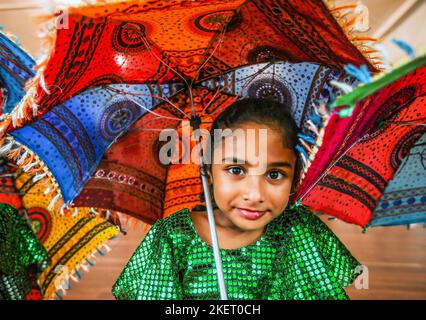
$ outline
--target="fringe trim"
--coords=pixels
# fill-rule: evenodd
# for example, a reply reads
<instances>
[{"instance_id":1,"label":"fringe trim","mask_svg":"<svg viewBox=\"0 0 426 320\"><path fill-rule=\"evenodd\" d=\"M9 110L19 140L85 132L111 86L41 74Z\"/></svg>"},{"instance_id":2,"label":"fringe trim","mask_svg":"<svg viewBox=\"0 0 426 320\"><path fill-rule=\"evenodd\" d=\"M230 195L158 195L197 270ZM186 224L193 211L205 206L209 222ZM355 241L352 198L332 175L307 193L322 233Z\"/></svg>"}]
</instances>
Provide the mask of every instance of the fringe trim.
<instances>
[{"instance_id":1,"label":"fringe trim","mask_svg":"<svg viewBox=\"0 0 426 320\"><path fill-rule=\"evenodd\" d=\"M7 38L18 46L19 46L21 51L23 52L28 56L32 58L32 54L31 54L24 48L22 46L20 42L20 38L14 34L8 31L4 30L0 30L0 33L7 37Z\"/></svg>"},{"instance_id":2,"label":"fringe trim","mask_svg":"<svg viewBox=\"0 0 426 320\"><path fill-rule=\"evenodd\" d=\"M36 182L43 179L46 186L46 188L43 194L52 196L52 200L48 206L48 210L60 210L62 214L64 203L58 183L42 160L33 152L25 146L17 142L10 136L3 138L3 144L0 148L0 155L7 156L9 160L15 161L18 166L25 172L34 176L32 181Z\"/></svg>"},{"instance_id":3,"label":"fringe trim","mask_svg":"<svg viewBox=\"0 0 426 320\"><path fill-rule=\"evenodd\" d=\"M115 241L119 236L115 236L105 241L85 257L83 258L81 262L76 265L76 267L69 272L62 272L55 281L55 290L51 297L47 297L48 300L63 300L68 290L72 289L70 281L77 282L81 280L83 275L82 270L86 272L90 272L90 267L94 267L96 264L97 254L101 256L105 256L112 251L111 247L108 245L111 241Z\"/></svg>"},{"instance_id":4,"label":"fringe trim","mask_svg":"<svg viewBox=\"0 0 426 320\"><path fill-rule=\"evenodd\" d=\"M127 234L126 230L130 229L134 231L138 228L141 228L144 235L148 231L151 225L144 222L127 214L122 213L117 211L113 211L105 209L91 207L90 210L91 213L99 217L106 219L115 225L117 229L120 233Z\"/></svg>"},{"instance_id":5,"label":"fringe trim","mask_svg":"<svg viewBox=\"0 0 426 320\"><path fill-rule=\"evenodd\" d=\"M11 112L11 113L4 116L2 123L0 123L0 138L4 137L10 124L15 128L20 128L26 123L24 122L33 120L38 114L38 106L39 97L37 91L39 87L43 89L46 94L50 94L50 90L45 83L44 72L54 51L56 36L56 17L51 16L44 24L44 30L40 37L42 38L44 51L43 54L43 59L39 60L35 68L37 71L36 75L26 83L25 88L27 93Z\"/></svg>"},{"instance_id":6,"label":"fringe trim","mask_svg":"<svg viewBox=\"0 0 426 320\"><path fill-rule=\"evenodd\" d=\"M313 106L314 112L307 116L310 119L306 121L304 125L303 131L310 139L299 137L299 148L302 148L300 154L304 165L301 171L302 172L300 177L299 184L300 185L305 177L308 170L309 170L310 166L323 142L323 139L326 127L331 115L330 113L326 111L325 102L320 100L320 106Z\"/></svg>"},{"instance_id":7,"label":"fringe trim","mask_svg":"<svg viewBox=\"0 0 426 320\"><path fill-rule=\"evenodd\" d=\"M330 11L333 16L343 30L350 41L363 55L372 65L380 71L386 71L385 65L383 62L383 54L375 45L378 39L362 34L369 30L369 12L367 7L360 1L347 1L347 4L341 4L337 5L335 0L323 0L324 3Z\"/></svg>"},{"instance_id":8,"label":"fringe trim","mask_svg":"<svg viewBox=\"0 0 426 320\"><path fill-rule=\"evenodd\" d=\"M125 232L130 229L134 231L138 228L141 228L143 233L146 233L149 228L152 226L142 221L127 214L116 212L117 216L119 217L121 226L123 231Z\"/></svg>"}]
</instances>

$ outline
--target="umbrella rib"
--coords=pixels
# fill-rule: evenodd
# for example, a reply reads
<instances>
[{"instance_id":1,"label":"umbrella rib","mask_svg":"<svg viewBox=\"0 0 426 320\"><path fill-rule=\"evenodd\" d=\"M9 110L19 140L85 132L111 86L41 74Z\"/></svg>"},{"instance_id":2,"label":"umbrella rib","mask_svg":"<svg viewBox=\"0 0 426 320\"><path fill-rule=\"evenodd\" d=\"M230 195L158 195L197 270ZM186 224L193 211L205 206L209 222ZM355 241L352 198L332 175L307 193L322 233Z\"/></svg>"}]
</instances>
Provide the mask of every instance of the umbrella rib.
<instances>
[{"instance_id":1,"label":"umbrella rib","mask_svg":"<svg viewBox=\"0 0 426 320\"><path fill-rule=\"evenodd\" d=\"M152 56L154 56L159 62L163 64L168 68L173 71L176 75L182 79L188 88L189 93L190 97L191 105L191 109L193 109L194 102L193 100L193 96L191 87L185 78L178 72L172 67L164 61L153 52L152 48L145 37L142 34L142 39Z\"/></svg>"},{"instance_id":2,"label":"umbrella rib","mask_svg":"<svg viewBox=\"0 0 426 320\"><path fill-rule=\"evenodd\" d=\"M161 118L167 119L176 120L180 121L181 119L179 118L164 116L154 112L147 108L142 105L132 98L128 97L126 94L122 94L126 97L133 102L150 113L155 115Z\"/></svg>"},{"instance_id":3,"label":"umbrella rib","mask_svg":"<svg viewBox=\"0 0 426 320\"><path fill-rule=\"evenodd\" d=\"M152 118L147 121L141 123L139 128L130 128L129 131L138 131L139 129L144 130L149 129L149 128L142 128L149 123L160 119L161 118ZM153 128L150 128L151 129L162 130L164 129Z\"/></svg>"},{"instance_id":4,"label":"umbrella rib","mask_svg":"<svg viewBox=\"0 0 426 320\"><path fill-rule=\"evenodd\" d=\"M224 40L226 31L226 25L222 30L220 35L219 35L217 44L207 58L201 65L198 69L196 75L197 73L197 77L202 69L213 56L216 51L222 44ZM211 103L215 98L218 93L219 92L216 92L213 98L201 112L201 114L204 114L204 112ZM192 102L191 106L191 110L194 117L197 114ZM192 78L191 81L191 87L193 86L194 82L194 78Z\"/></svg>"},{"instance_id":5,"label":"umbrella rib","mask_svg":"<svg viewBox=\"0 0 426 320\"><path fill-rule=\"evenodd\" d=\"M252 78L251 80L246 83L237 95L237 96L241 95L241 94L245 89L254 79L256 77L262 73L264 71L274 64L275 63L267 63L269 64L265 66L255 73L242 79L235 80L237 81L236 82L244 81L245 79ZM218 89L213 96L211 100L202 111L203 112L200 113L205 114L205 110L213 103L216 98L217 95L225 90L225 89L230 87L230 84L228 84L222 87L218 87ZM212 113L210 114L214 114L217 110ZM218 110L222 110L224 108L222 108Z\"/></svg>"},{"instance_id":6,"label":"umbrella rib","mask_svg":"<svg viewBox=\"0 0 426 320\"><path fill-rule=\"evenodd\" d=\"M328 174L328 173L339 160L345 155L360 141L370 134L367 133L358 139L329 166L327 168L324 172L308 189L298 200L298 201L302 201L302 200L319 182L324 176ZM394 122L388 121L386 122L402 125L410 125L413 124L409 122L403 123L405 122ZM425 126L426 124L420 123L418 123L414 125L418 125Z\"/></svg>"},{"instance_id":7,"label":"umbrella rib","mask_svg":"<svg viewBox=\"0 0 426 320\"><path fill-rule=\"evenodd\" d=\"M114 88L112 88L108 86L105 86L109 89L119 94L123 94L123 92L127 95L127 94L135 96L143 96L150 97L161 100L169 104L179 111L186 117L189 119L190 117L181 109L175 104L172 102L166 97L156 96L158 95L147 94L132 92L126 91L121 91Z\"/></svg>"},{"instance_id":8,"label":"umbrella rib","mask_svg":"<svg viewBox=\"0 0 426 320\"><path fill-rule=\"evenodd\" d=\"M248 87L253 80L267 69L272 65L275 63L271 62L263 68L261 69L257 72L252 75L250 80L242 87L240 91L237 95L240 96L244 90Z\"/></svg>"},{"instance_id":9,"label":"umbrella rib","mask_svg":"<svg viewBox=\"0 0 426 320\"><path fill-rule=\"evenodd\" d=\"M368 136L368 134L365 134L354 142L351 146L336 159L333 163L329 165L325 171L320 176L308 189L302 196L301 195L297 201L302 201L305 196L319 183L322 178L328 174L328 173L341 158L347 154L349 150L350 150L360 141L366 136Z\"/></svg>"},{"instance_id":10,"label":"umbrella rib","mask_svg":"<svg viewBox=\"0 0 426 320\"><path fill-rule=\"evenodd\" d=\"M224 27L221 32L220 36L217 38L219 38L217 44L213 50L212 51L207 58L198 69L197 72L197 76L202 69L213 56L217 49L222 45L225 38L226 28L227 27Z\"/></svg>"},{"instance_id":11,"label":"umbrella rib","mask_svg":"<svg viewBox=\"0 0 426 320\"><path fill-rule=\"evenodd\" d=\"M222 88L218 87L212 98L203 109L201 112L202 115L205 115L205 110L214 102L216 98L219 93L224 92L222 91L226 88L224 87Z\"/></svg>"},{"instance_id":12,"label":"umbrella rib","mask_svg":"<svg viewBox=\"0 0 426 320\"><path fill-rule=\"evenodd\" d=\"M264 71L274 64L272 61L255 73L242 79L237 79L236 82L244 81L245 80L251 78L236 95L236 96L240 96L241 94L254 79ZM229 88L230 84L228 84L223 87L218 89L218 90L214 95L212 99L202 111L203 115L205 111L212 103L213 103L215 98L218 93L222 92L227 88ZM212 115L226 108L227 107L223 107L216 110L209 115Z\"/></svg>"},{"instance_id":13,"label":"umbrella rib","mask_svg":"<svg viewBox=\"0 0 426 320\"><path fill-rule=\"evenodd\" d=\"M127 95L127 93L122 91L115 91L115 89L111 90L113 91L125 97L143 109L152 114L160 118L175 120L176 120L180 121L181 119L179 118L164 116L154 112L148 108L147 108L137 101ZM112 89L109 87L106 88L110 90Z\"/></svg>"}]
</instances>

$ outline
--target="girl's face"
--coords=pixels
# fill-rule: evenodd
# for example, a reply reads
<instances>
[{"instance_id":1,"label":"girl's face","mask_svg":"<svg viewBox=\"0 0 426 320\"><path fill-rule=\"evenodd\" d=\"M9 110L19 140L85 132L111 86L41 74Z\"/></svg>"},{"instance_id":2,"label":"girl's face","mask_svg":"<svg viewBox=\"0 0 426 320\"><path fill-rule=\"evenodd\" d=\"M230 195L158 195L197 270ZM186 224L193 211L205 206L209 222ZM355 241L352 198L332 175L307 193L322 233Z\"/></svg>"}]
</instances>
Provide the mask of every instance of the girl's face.
<instances>
[{"instance_id":1,"label":"girl's face","mask_svg":"<svg viewBox=\"0 0 426 320\"><path fill-rule=\"evenodd\" d=\"M245 148L237 147L237 142L231 138L222 138L222 148L218 147L214 148L213 155L214 160L211 167L211 176L213 187L214 198L220 210L221 218L226 220L228 226L243 231L254 231L263 229L269 222L282 213L287 206L293 179L296 157L295 152L284 146L281 134L277 131L268 126L250 122L239 126L244 132L244 137ZM255 155L259 155L259 151L266 152L267 156L254 159L247 151L249 146L255 149ZM267 136L266 150L259 139L260 129L266 129ZM231 164L220 160L227 158L243 160L238 163ZM255 140L248 135L248 128L254 133Z\"/></svg>"}]
</instances>

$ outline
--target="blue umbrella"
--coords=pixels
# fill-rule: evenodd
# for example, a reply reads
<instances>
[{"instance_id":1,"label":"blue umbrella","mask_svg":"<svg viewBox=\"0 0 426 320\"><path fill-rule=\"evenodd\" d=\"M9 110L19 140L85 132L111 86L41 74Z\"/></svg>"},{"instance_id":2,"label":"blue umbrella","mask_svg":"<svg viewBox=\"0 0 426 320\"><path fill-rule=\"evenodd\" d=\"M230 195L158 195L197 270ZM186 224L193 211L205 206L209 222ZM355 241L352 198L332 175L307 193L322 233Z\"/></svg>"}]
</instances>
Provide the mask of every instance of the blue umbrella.
<instances>
[{"instance_id":1,"label":"blue umbrella","mask_svg":"<svg viewBox=\"0 0 426 320\"><path fill-rule=\"evenodd\" d=\"M35 71L33 69L35 63L31 56L4 34L0 32L0 88L2 91L2 101L0 101L0 105L3 113L8 113L12 111L15 106L22 98L25 94L24 87L25 83L35 75Z\"/></svg>"},{"instance_id":2,"label":"blue umbrella","mask_svg":"<svg viewBox=\"0 0 426 320\"><path fill-rule=\"evenodd\" d=\"M426 222L426 134L424 134L415 144L403 161L393 179L386 188L375 211L369 226L387 226L407 224Z\"/></svg>"}]
</instances>

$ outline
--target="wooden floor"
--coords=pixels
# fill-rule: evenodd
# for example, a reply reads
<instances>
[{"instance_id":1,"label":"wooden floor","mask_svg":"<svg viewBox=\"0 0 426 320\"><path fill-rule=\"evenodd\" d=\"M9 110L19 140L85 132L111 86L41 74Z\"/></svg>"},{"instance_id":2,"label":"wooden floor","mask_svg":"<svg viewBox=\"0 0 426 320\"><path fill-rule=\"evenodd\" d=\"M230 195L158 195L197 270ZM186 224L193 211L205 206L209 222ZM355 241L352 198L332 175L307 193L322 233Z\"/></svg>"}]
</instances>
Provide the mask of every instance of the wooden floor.
<instances>
[{"instance_id":1,"label":"wooden floor","mask_svg":"<svg viewBox=\"0 0 426 320\"><path fill-rule=\"evenodd\" d=\"M363 234L360 227L348 224L337 220L327 221L324 215L322 218L345 244L355 257L368 268L368 289L357 289L354 284L346 290L351 299L426 299L426 229L419 225L414 225L409 231L404 227L380 227L368 229L367 233ZM92 299L96 300L113 299L111 288L126 263L144 236L143 228L139 227L134 230L128 230L128 234L119 238L111 243L112 250L107 256L98 258L96 266L92 267L90 272L84 274L82 279L79 283L71 282L72 289L67 292L65 299Z\"/></svg>"}]
</instances>

